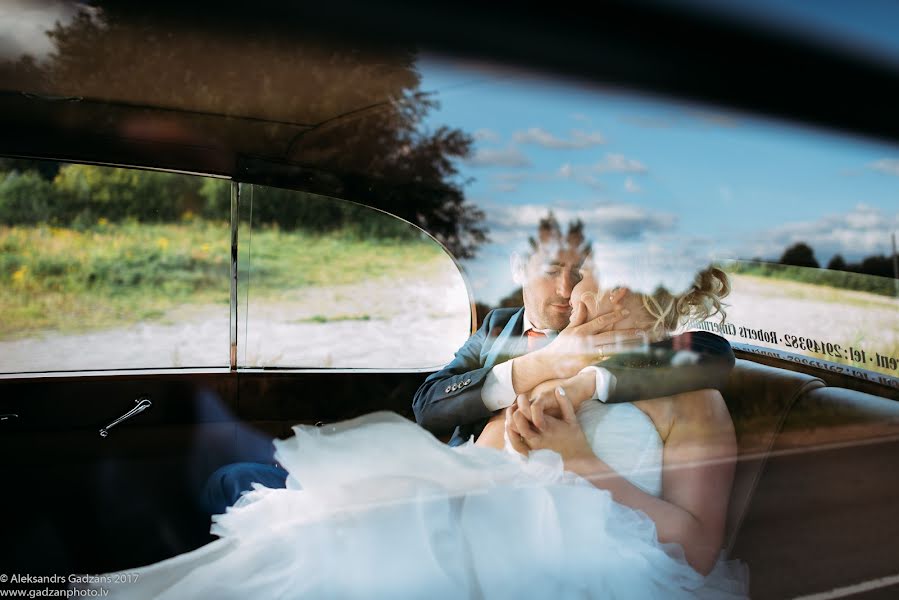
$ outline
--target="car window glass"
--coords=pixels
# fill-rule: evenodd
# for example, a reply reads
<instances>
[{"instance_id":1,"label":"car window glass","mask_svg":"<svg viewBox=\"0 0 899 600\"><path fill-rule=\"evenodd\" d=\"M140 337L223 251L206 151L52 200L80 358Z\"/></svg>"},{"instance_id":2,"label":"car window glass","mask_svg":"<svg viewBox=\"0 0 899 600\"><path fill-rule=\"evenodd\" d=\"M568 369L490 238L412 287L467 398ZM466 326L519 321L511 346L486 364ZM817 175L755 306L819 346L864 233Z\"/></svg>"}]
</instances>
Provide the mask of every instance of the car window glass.
<instances>
[{"instance_id":1,"label":"car window glass","mask_svg":"<svg viewBox=\"0 0 899 600\"><path fill-rule=\"evenodd\" d=\"M243 367L320 368L435 368L447 363L471 332L471 306L465 281L453 260L435 240L411 224L375 209L329 197L259 185L242 185L239 269L239 365Z\"/></svg>"},{"instance_id":2,"label":"car window glass","mask_svg":"<svg viewBox=\"0 0 899 600\"><path fill-rule=\"evenodd\" d=\"M510 256L527 256L546 239L564 241L573 234L590 253L590 265L601 289L625 286L648 297L661 290L680 296L694 289L696 275L711 265L722 268L730 278L731 292L722 299L724 312L700 319L688 312L677 321L678 331L702 329L720 333L738 347L899 386L899 308L894 235L899 229L895 198L899 185L899 150L888 144L787 124L716 107L665 100L526 74L496 65L479 65L429 56L419 62L423 87L440 103L424 120L427 131L441 126L459 128L471 137L471 150L459 162L467 199L484 212L487 240L461 263L469 275L480 318L496 306L522 306L522 273L510 268ZM547 300L562 302L567 294L563 289Z\"/></svg>"},{"instance_id":3,"label":"car window glass","mask_svg":"<svg viewBox=\"0 0 899 600\"><path fill-rule=\"evenodd\" d=\"M44 161L0 159L0 314L0 373L24 372L228 366L228 316L229 198L210 179L180 174Z\"/></svg>"}]
</instances>

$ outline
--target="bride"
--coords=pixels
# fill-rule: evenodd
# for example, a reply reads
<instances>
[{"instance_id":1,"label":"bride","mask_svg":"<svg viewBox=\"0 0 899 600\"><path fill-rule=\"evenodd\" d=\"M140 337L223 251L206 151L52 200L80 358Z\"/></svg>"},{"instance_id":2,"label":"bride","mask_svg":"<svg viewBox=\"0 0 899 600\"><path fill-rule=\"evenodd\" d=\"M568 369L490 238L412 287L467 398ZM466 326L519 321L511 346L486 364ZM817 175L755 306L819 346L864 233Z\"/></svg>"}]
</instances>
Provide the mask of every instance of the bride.
<instances>
[{"instance_id":1,"label":"bride","mask_svg":"<svg viewBox=\"0 0 899 600\"><path fill-rule=\"evenodd\" d=\"M251 597L308 598L513 598L580 597L595 598L746 597L746 578L740 566L719 559L735 454L733 426L718 392L688 396L610 405L587 401L589 381L572 379L544 383L493 420L475 442L449 448L419 426L391 413L376 413L327 427L296 426L294 438L276 441L276 458L290 474L286 489L255 488L224 514L213 517L212 532L221 538L195 551L135 571L139 579L98 576L93 584L120 598ZM682 296L629 294L626 299L632 317L618 327L642 327L658 339L687 317L704 317L721 308L718 299L728 291L726 275L712 268L700 274L691 292ZM603 310L621 296L600 293L587 277L572 294L576 320Z\"/></svg>"},{"instance_id":2,"label":"bride","mask_svg":"<svg viewBox=\"0 0 899 600\"><path fill-rule=\"evenodd\" d=\"M476 444L527 453L539 449L552 449L560 454L566 470L582 476L601 489L609 491L615 501L646 513L655 523L659 540L681 545L688 563L701 573L708 573L717 562L723 542L728 501L733 477L736 446L733 424L722 396L712 390L619 404L603 404L586 400L593 394L594 376L586 371L568 380L551 380L538 386L489 423ZM631 314L614 325L615 330L639 329L647 333L650 342L660 342L684 320L703 319L722 310L720 299L730 291L726 273L713 267L699 272L689 292L675 297L663 289L651 294L626 294L621 304ZM599 294L592 270L587 267L582 281L572 291L573 326L611 311L618 293ZM690 351L674 354L673 361L690 361ZM547 408L555 416L543 416Z\"/></svg>"}]
</instances>

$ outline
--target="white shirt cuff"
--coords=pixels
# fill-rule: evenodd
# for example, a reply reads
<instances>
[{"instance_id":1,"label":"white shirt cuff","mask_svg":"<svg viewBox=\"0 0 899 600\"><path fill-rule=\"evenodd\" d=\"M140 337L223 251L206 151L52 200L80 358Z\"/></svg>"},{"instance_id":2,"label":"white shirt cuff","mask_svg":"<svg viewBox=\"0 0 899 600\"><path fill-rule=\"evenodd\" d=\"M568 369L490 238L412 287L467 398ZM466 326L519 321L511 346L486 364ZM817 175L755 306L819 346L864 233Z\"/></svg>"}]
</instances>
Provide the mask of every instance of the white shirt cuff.
<instances>
[{"instance_id":1,"label":"white shirt cuff","mask_svg":"<svg viewBox=\"0 0 899 600\"><path fill-rule=\"evenodd\" d=\"M616 380L615 376L610 372L603 368L590 365L581 370L580 373L590 371L594 372L596 381L594 394L591 399L606 402L614 391Z\"/></svg>"},{"instance_id":2,"label":"white shirt cuff","mask_svg":"<svg viewBox=\"0 0 899 600\"><path fill-rule=\"evenodd\" d=\"M494 412L506 408L515 402L516 396L512 381L512 361L510 360L505 362L495 365L487 375L481 391L481 397L484 404L490 411Z\"/></svg>"}]
</instances>

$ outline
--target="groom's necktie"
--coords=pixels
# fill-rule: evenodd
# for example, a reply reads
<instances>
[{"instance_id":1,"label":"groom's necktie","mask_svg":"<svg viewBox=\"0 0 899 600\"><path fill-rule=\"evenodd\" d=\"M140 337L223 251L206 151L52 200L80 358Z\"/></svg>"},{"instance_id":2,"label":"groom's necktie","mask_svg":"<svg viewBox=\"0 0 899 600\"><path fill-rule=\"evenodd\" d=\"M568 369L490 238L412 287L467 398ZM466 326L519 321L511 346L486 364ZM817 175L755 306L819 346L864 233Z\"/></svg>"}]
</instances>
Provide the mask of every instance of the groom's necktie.
<instances>
[{"instance_id":1,"label":"groom's necktie","mask_svg":"<svg viewBox=\"0 0 899 600\"><path fill-rule=\"evenodd\" d=\"M526 352L529 353L544 347L549 343L549 339L546 334L535 330L531 329L526 332L527 340L527 347Z\"/></svg>"}]
</instances>

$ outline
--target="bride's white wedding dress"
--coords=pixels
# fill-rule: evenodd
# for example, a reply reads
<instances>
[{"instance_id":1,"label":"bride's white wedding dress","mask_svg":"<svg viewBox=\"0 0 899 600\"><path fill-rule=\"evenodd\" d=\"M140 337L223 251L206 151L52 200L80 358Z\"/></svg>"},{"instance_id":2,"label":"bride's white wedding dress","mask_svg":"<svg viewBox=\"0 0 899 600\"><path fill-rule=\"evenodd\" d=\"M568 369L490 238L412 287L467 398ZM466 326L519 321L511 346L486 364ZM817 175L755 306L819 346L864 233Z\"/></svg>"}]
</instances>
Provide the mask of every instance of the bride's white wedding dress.
<instances>
[{"instance_id":1,"label":"bride's white wedding dress","mask_svg":"<svg viewBox=\"0 0 899 600\"><path fill-rule=\"evenodd\" d=\"M613 502L609 493L564 470L559 455L549 451L535 451L526 459L517 454L469 445L449 448L416 425L392 413L377 413L324 428L296 426L294 437L276 443L276 458L289 473L288 489L275 490L259 487L243 496L234 508L213 518L212 531L221 538L197 550L135 571L140 574L136 584L96 584L111 591L110 597L171 598L516 598L628 598L741 597L746 595L745 567L723 562L706 578L685 563L679 546L659 544L653 523L645 514ZM577 415L597 455L647 493L661 494L662 441L649 418L632 404L587 403Z\"/></svg>"}]
</instances>

